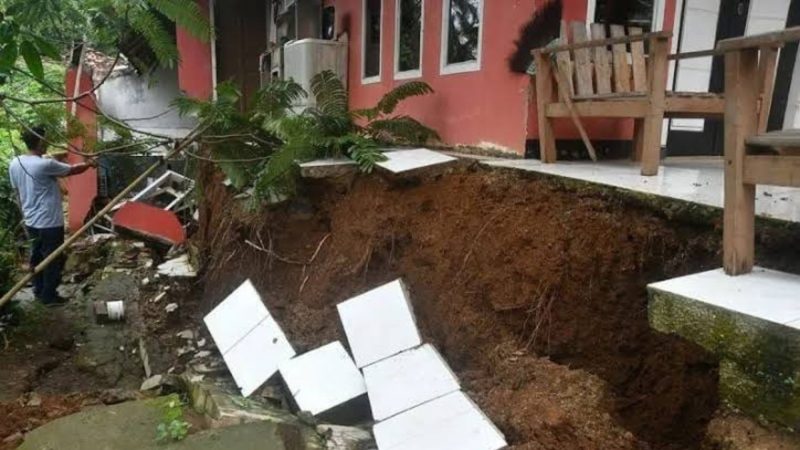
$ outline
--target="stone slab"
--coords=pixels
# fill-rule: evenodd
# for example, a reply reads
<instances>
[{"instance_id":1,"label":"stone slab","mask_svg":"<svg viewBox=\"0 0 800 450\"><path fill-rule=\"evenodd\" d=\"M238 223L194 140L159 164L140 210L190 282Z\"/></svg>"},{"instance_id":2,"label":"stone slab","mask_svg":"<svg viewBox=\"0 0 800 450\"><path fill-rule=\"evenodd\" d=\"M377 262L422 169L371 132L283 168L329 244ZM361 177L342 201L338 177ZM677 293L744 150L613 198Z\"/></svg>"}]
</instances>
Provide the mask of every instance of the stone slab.
<instances>
[{"instance_id":1,"label":"stone slab","mask_svg":"<svg viewBox=\"0 0 800 450\"><path fill-rule=\"evenodd\" d=\"M401 280L395 280L337 305L340 317L357 367L361 368L409 349L418 346L422 343L407 292Z\"/></svg>"},{"instance_id":2,"label":"stone slab","mask_svg":"<svg viewBox=\"0 0 800 450\"><path fill-rule=\"evenodd\" d=\"M459 390L460 386L455 375L436 349L430 343L420 347L406 351L371 365L364 368L364 375L374 420L381 421L427 402Z\"/></svg>"},{"instance_id":3,"label":"stone slab","mask_svg":"<svg viewBox=\"0 0 800 450\"><path fill-rule=\"evenodd\" d=\"M260 323L270 315L260 296L251 282L247 280L209 313L205 316L204 321L220 352L224 354Z\"/></svg>"},{"instance_id":4,"label":"stone slab","mask_svg":"<svg viewBox=\"0 0 800 450\"><path fill-rule=\"evenodd\" d=\"M723 401L755 418L763 418L796 430L800 424L800 374L797 367L786 365L782 367L766 367L761 361L755 361L750 364L742 364L729 360L721 360L720 365L720 396Z\"/></svg>"},{"instance_id":5,"label":"stone slab","mask_svg":"<svg viewBox=\"0 0 800 450\"><path fill-rule=\"evenodd\" d=\"M417 149L389 151L384 153L388 160L376 163L376 165L393 173L401 173L456 161L458 159L442 153L422 148Z\"/></svg>"},{"instance_id":6,"label":"stone slab","mask_svg":"<svg viewBox=\"0 0 800 450\"><path fill-rule=\"evenodd\" d=\"M348 175L356 173L358 168L356 164L353 160L346 158L341 159L321 159L299 164L301 177L315 179L330 178Z\"/></svg>"},{"instance_id":7,"label":"stone slab","mask_svg":"<svg viewBox=\"0 0 800 450\"><path fill-rule=\"evenodd\" d=\"M337 341L283 362L279 366L280 374L300 411L306 411L315 416L331 410L366 394L366 387L363 376L340 342Z\"/></svg>"},{"instance_id":8,"label":"stone slab","mask_svg":"<svg viewBox=\"0 0 800 450\"><path fill-rule=\"evenodd\" d=\"M377 424L373 430L379 450L497 450L507 447L504 436L466 395L459 391L429 402Z\"/></svg>"}]
</instances>

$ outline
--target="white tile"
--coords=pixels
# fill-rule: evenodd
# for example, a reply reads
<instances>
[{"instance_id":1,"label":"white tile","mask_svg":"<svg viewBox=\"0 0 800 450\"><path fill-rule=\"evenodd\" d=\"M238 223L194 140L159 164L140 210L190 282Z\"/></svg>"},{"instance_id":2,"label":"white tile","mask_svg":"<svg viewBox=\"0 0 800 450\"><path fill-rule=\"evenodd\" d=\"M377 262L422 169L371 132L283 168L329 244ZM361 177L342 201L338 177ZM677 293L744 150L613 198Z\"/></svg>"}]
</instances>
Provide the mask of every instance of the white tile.
<instances>
[{"instance_id":1,"label":"white tile","mask_svg":"<svg viewBox=\"0 0 800 450\"><path fill-rule=\"evenodd\" d=\"M220 352L225 353L269 315L267 308L263 303L260 296L250 281L248 279L209 313L204 320Z\"/></svg>"},{"instance_id":2,"label":"white tile","mask_svg":"<svg viewBox=\"0 0 800 450\"><path fill-rule=\"evenodd\" d=\"M356 365L361 368L421 344L421 338L415 322L412 307L403 284L399 279L353 298L338 305L338 310Z\"/></svg>"},{"instance_id":3,"label":"white tile","mask_svg":"<svg viewBox=\"0 0 800 450\"><path fill-rule=\"evenodd\" d=\"M668 158L662 162L658 175L646 177L640 175L640 165L632 162L614 161L604 161L599 163L566 161L553 164L544 164L537 160L486 160L481 163L489 166L510 168L547 174L640 192L719 208L723 208L724 192L724 176L721 158ZM775 218L787 221L800 222L800 189L774 186L757 186L756 212L759 216Z\"/></svg>"},{"instance_id":4,"label":"white tile","mask_svg":"<svg viewBox=\"0 0 800 450\"><path fill-rule=\"evenodd\" d=\"M281 329L271 316L265 318L255 328L223 355L226 364L244 397L249 396L276 373L279 365L295 356L295 352Z\"/></svg>"},{"instance_id":5,"label":"white tile","mask_svg":"<svg viewBox=\"0 0 800 450\"><path fill-rule=\"evenodd\" d=\"M421 149L391 151L384 153L388 160L377 163L377 165L394 173L399 173L454 161L458 159L438 152L420 148Z\"/></svg>"},{"instance_id":6,"label":"white tile","mask_svg":"<svg viewBox=\"0 0 800 450\"><path fill-rule=\"evenodd\" d=\"M460 389L458 380L445 361L432 345L426 344L420 347L406 351L368 366L364 368L364 375L374 420L380 421Z\"/></svg>"},{"instance_id":7,"label":"white tile","mask_svg":"<svg viewBox=\"0 0 800 450\"><path fill-rule=\"evenodd\" d=\"M722 269L709 271L651 284L649 288L658 290L710 304L722 308L776 323L788 325L800 330L800 276L780 272L757 267L751 273L734 277L726 275Z\"/></svg>"},{"instance_id":8,"label":"white tile","mask_svg":"<svg viewBox=\"0 0 800 450\"><path fill-rule=\"evenodd\" d=\"M318 415L366 394L366 388L363 377L351 358L340 342L337 341L279 364L279 371L300 410L309 412L313 415Z\"/></svg>"},{"instance_id":9,"label":"white tile","mask_svg":"<svg viewBox=\"0 0 800 450\"><path fill-rule=\"evenodd\" d=\"M504 436L466 395L459 391L422 405L376 425L373 430L379 450L497 450L506 447Z\"/></svg>"}]
</instances>

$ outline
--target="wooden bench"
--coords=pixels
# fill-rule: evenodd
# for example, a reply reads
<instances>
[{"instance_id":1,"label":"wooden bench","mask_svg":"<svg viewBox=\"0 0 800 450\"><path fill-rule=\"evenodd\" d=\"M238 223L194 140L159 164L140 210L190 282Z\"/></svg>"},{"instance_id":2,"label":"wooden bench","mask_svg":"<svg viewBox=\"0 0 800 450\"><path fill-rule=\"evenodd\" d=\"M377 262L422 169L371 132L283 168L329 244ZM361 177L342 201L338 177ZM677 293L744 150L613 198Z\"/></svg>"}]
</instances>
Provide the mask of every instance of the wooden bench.
<instances>
[{"instance_id":1,"label":"wooden bench","mask_svg":"<svg viewBox=\"0 0 800 450\"><path fill-rule=\"evenodd\" d=\"M610 37L606 35L606 24L591 24L591 40L587 37L586 26L583 22L572 22L568 28L562 24L562 37L558 45L533 50L536 67L536 90L541 156L542 162L551 163L557 159L553 122L554 118L569 117L573 119L592 158L595 159L594 150L580 119L584 117L634 118L634 146L633 159L641 162L643 175L657 175L660 160L663 119L667 117L684 118L720 118L724 115L725 103L722 94L667 91L668 60L704 57L720 54L720 50L715 50L669 55L670 32L643 33L641 28L608 25ZM763 99L771 99L777 51L765 53L759 76ZM758 118L765 128L767 114Z\"/></svg>"},{"instance_id":2,"label":"wooden bench","mask_svg":"<svg viewBox=\"0 0 800 450\"><path fill-rule=\"evenodd\" d=\"M730 275L738 275L751 272L754 264L755 191L758 184L794 187L800 187L800 130L786 130L764 133L763 111L768 111L768 99L762 98L763 82L763 55L774 52L787 42L800 40L800 26L779 32L720 41L716 49L725 52L725 201L723 243L724 269ZM760 101L762 114L758 113Z\"/></svg>"}]
</instances>

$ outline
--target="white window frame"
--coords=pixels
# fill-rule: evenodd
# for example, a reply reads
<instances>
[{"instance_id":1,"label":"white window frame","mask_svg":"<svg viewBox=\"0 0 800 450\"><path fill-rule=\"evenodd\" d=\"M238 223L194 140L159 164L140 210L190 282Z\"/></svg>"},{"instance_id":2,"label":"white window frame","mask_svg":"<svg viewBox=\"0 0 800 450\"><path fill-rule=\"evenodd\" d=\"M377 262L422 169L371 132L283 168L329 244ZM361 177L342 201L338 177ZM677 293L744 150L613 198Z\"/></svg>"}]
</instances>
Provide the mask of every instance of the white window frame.
<instances>
[{"instance_id":1,"label":"white window frame","mask_svg":"<svg viewBox=\"0 0 800 450\"><path fill-rule=\"evenodd\" d=\"M385 9L384 0L379 0L381 5L380 20L380 40L378 60L379 64L379 68L378 75L368 77L364 77L366 65L366 27L367 11L366 9L368 0L362 0L362 6L361 11L362 15L361 26L362 30L361 35L361 71L360 76L362 85L378 83L382 80L382 62L384 39L384 21Z\"/></svg>"},{"instance_id":2,"label":"white window frame","mask_svg":"<svg viewBox=\"0 0 800 450\"><path fill-rule=\"evenodd\" d=\"M478 40L478 53L477 60L450 64L447 63L448 56L449 24L450 10L451 0L442 0L442 17L440 65L440 74L444 75L471 72L479 71L481 69L483 45L483 40L485 25L485 4L487 0L480 0L479 15L480 26Z\"/></svg>"},{"instance_id":3,"label":"white window frame","mask_svg":"<svg viewBox=\"0 0 800 450\"><path fill-rule=\"evenodd\" d=\"M394 49L394 78L397 80L404 80L418 78L422 78L422 72L424 49L424 42L425 6L426 0L421 0L420 35L419 64L419 68L415 70L399 71L400 63L399 59L400 55L400 32L401 10L401 0L395 0L395 26Z\"/></svg>"},{"instance_id":4,"label":"white window frame","mask_svg":"<svg viewBox=\"0 0 800 450\"><path fill-rule=\"evenodd\" d=\"M666 0L654 0L653 11L653 17L651 25L651 30L654 32L663 30L665 15ZM586 20L587 24L594 23L597 5L596 4L597 0L587 0L587 7ZM676 16L676 21L679 21L680 16Z\"/></svg>"}]
</instances>

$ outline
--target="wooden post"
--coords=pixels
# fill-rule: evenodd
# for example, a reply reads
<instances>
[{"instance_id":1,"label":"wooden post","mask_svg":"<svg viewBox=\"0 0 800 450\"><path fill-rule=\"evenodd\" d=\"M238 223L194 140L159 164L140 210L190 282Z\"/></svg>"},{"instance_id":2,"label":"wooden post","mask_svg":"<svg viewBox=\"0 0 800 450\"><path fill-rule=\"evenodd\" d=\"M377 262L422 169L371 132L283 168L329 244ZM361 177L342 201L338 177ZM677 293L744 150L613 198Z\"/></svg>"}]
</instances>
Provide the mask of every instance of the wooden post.
<instances>
[{"instance_id":1,"label":"wooden post","mask_svg":"<svg viewBox=\"0 0 800 450\"><path fill-rule=\"evenodd\" d=\"M745 139L757 133L758 123L758 112L756 107L761 86L758 76L759 68L758 51L755 47L727 53L725 57L725 119L724 156L725 170L723 252L723 263L725 271L730 275L738 275L750 272L754 264L755 185L744 183L744 169L746 150Z\"/></svg>"},{"instance_id":2,"label":"wooden post","mask_svg":"<svg viewBox=\"0 0 800 450\"><path fill-rule=\"evenodd\" d=\"M644 140L644 119L634 119L633 149L631 159L636 162L640 162L642 160Z\"/></svg>"},{"instance_id":3,"label":"wooden post","mask_svg":"<svg viewBox=\"0 0 800 450\"><path fill-rule=\"evenodd\" d=\"M537 117L539 128L540 152L540 158L543 163L555 163L557 159L557 155L555 141L555 137L551 119L546 116L546 106L553 102L554 92L552 66L549 59L549 55L543 55L541 52L535 51L534 56L536 67L536 73L535 77L536 87Z\"/></svg>"},{"instance_id":4,"label":"wooden post","mask_svg":"<svg viewBox=\"0 0 800 450\"><path fill-rule=\"evenodd\" d=\"M758 120L758 134L766 132L769 118L774 89L774 85L777 61L779 52L779 48L775 47L762 47L760 50L758 74L759 82L760 104Z\"/></svg>"},{"instance_id":5,"label":"wooden post","mask_svg":"<svg viewBox=\"0 0 800 450\"><path fill-rule=\"evenodd\" d=\"M641 175L646 176L656 175L659 169L662 131L665 107L665 91L667 82L668 68L669 38L663 37L655 37L650 40L650 56L648 77L649 97L649 105L648 112L644 120L641 145L642 151L642 164Z\"/></svg>"}]
</instances>

